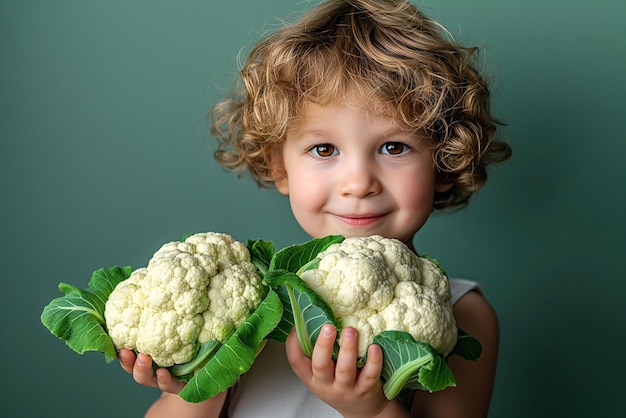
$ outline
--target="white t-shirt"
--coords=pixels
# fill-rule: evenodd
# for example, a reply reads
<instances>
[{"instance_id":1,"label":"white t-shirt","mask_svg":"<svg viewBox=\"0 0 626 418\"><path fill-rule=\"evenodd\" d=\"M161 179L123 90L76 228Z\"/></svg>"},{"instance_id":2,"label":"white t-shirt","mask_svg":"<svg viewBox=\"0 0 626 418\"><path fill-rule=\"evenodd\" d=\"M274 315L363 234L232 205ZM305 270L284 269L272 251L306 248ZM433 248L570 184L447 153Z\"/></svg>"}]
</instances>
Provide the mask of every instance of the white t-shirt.
<instances>
[{"instance_id":1,"label":"white t-shirt","mask_svg":"<svg viewBox=\"0 0 626 418\"><path fill-rule=\"evenodd\" d=\"M341 418L340 414L312 394L304 384L293 372L287 361L284 345L273 341L268 341L267 345L260 354L250 370L241 377L231 394L228 409L229 407L229 418ZM460 279L450 279L450 284L452 296L452 304L456 303L462 296L471 291L482 292L478 283Z\"/></svg>"}]
</instances>

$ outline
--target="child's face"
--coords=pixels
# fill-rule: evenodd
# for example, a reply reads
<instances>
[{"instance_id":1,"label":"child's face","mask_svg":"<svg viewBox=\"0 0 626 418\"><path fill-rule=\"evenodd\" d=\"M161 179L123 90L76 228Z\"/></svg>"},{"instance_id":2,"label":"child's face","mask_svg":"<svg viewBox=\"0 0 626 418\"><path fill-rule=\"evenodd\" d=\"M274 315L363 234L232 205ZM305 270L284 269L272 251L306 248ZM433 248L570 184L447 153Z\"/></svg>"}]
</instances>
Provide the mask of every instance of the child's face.
<instances>
[{"instance_id":1,"label":"child's face","mask_svg":"<svg viewBox=\"0 0 626 418\"><path fill-rule=\"evenodd\" d=\"M347 237L372 235L376 234L401 240L412 247L413 236L422 227L432 210L434 194L449 189L451 185L439 184L436 179L432 153L429 141L418 136L399 133L392 119L373 115L358 106L360 102L351 96L342 102L322 107L313 103L308 103L298 124L289 130L282 151L282 164L276 163L277 189L289 197L294 216L303 229L312 237L341 234ZM284 176L280 176L280 169L284 169Z\"/></svg>"}]
</instances>

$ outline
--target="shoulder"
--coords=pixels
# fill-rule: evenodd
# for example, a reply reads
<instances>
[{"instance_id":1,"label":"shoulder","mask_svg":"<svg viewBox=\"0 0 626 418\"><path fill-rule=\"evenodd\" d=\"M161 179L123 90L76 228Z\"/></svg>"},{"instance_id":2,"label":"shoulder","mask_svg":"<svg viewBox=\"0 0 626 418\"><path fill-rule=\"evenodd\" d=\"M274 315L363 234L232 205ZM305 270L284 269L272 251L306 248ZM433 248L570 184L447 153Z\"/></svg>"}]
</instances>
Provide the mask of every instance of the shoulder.
<instances>
[{"instance_id":1,"label":"shoulder","mask_svg":"<svg viewBox=\"0 0 626 418\"><path fill-rule=\"evenodd\" d=\"M470 328L478 331L482 328L491 328L492 331L497 331L499 328L497 316L495 311L483 294L477 291L469 291L459 298L453 306L454 315L458 326L462 329L469 333Z\"/></svg>"}]
</instances>

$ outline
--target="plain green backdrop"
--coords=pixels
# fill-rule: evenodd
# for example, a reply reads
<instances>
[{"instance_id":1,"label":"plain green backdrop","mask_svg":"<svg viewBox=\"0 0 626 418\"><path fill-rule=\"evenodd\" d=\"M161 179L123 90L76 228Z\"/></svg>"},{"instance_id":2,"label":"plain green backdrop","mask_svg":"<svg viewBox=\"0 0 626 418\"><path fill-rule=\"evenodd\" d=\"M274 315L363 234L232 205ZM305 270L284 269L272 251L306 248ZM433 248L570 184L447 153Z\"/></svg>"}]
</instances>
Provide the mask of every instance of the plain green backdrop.
<instances>
[{"instance_id":1,"label":"plain green backdrop","mask_svg":"<svg viewBox=\"0 0 626 418\"><path fill-rule=\"evenodd\" d=\"M274 240L278 247L308 239L293 220L285 198L225 172L212 160L213 140L206 134L205 111L233 85L240 51L245 51L263 34L316 3L285 0L179 1L36 1L0 0L0 312L1 404L12 417L140 417L158 392L137 385L116 363L106 364L100 353L75 354L40 325L39 316L45 304L59 295L59 281L85 286L93 269L115 265L143 266L159 245L191 231L224 231L242 240L261 237ZM626 168L626 0L533 0L423 0L423 12L440 20L462 42L482 46L485 72L494 80L494 113L507 123L501 135L513 145L514 158L493 171L488 184L465 211L434 217L416 238L417 249L437 257L451 274L481 281L501 320L501 353L491 417L626 417L626 361L622 358L626 331L624 252L626 248Z\"/></svg>"}]
</instances>

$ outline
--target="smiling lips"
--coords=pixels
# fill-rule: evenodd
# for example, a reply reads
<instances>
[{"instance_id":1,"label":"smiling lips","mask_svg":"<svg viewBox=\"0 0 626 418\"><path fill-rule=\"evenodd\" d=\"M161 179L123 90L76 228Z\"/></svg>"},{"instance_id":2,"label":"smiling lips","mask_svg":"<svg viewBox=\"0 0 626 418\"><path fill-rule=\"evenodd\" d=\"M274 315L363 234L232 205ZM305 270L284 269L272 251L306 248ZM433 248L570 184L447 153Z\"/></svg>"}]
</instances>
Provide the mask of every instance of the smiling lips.
<instances>
[{"instance_id":1,"label":"smiling lips","mask_svg":"<svg viewBox=\"0 0 626 418\"><path fill-rule=\"evenodd\" d=\"M385 215L333 215L343 223L352 226L366 226L371 225L383 219Z\"/></svg>"}]
</instances>

